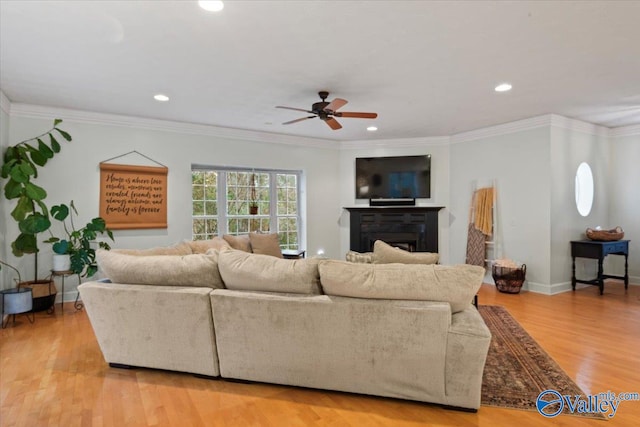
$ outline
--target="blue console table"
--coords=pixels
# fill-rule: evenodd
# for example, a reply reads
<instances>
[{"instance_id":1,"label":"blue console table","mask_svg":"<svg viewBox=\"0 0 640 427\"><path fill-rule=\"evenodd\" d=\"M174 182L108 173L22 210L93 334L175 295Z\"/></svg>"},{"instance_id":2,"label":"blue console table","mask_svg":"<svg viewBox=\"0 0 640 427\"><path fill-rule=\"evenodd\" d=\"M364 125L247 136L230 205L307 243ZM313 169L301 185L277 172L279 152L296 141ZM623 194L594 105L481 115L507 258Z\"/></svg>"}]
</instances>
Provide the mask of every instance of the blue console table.
<instances>
[{"instance_id":1,"label":"blue console table","mask_svg":"<svg viewBox=\"0 0 640 427\"><path fill-rule=\"evenodd\" d=\"M624 280L626 290L628 287L628 254L629 240L607 241L603 241L582 240L580 241L571 241L572 271L572 288L575 292L576 283L590 284L599 286L600 294L603 295L604 283L604 278L612 278ZM577 257L594 259L598 259L598 275L596 279L590 280L578 280L575 276L575 260ZM625 256L625 272L624 276L607 275L603 273L603 261L606 256L612 254Z\"/></svg>"}]
</instances>

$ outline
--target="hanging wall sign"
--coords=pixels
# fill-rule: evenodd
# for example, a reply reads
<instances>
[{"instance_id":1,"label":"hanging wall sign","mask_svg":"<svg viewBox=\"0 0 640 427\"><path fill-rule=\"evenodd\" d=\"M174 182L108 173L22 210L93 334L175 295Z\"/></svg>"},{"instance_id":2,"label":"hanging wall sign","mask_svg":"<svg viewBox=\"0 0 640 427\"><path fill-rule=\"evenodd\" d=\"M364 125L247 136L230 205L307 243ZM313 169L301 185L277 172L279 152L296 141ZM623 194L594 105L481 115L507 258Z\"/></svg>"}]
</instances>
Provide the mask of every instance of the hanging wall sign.
<instances>
[{"instance_id":1,"label":"hanging wall sign","mask_svg":"<svg viewBox=\"0 0 640 427\"><path fill-rule=\"evenodd\" d=\"M115 229L167 228L167 183L168 167L163 167L111 164L102 162L100 166L100 216L105 219L108 228Z\"/></svg>"}]
</instances>

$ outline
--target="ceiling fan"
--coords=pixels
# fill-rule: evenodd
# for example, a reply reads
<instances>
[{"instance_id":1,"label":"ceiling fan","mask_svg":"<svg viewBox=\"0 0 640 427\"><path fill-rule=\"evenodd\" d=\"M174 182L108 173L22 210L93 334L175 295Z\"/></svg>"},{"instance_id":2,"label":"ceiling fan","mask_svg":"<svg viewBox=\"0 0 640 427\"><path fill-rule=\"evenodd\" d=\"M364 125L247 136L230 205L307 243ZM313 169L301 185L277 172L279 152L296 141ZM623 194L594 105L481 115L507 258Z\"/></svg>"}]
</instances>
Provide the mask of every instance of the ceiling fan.
<instances>
[{"instance_id":1,"label":"ceiling fan","mask_svg":"<svg viewBox=\"0 0 640 427\"><path fill-rule=\"evenodd\" d=\"M313 115L305 117L282 123L283 125L287 125L317 117L324 121L331 129L336 130L343 128L335 118L336 117L353 118L360 118L373 119L377 118L377 113L355 112L338 112L337 110L344 106L348 101L340 98L336 98L332 101L328 102L326 99L330 93L326 91L320 91L318 94L322 101L318 102L312 104L311 110L281 106L275 106L279 108L305 112Z\"/></svg>"}]
</instances>

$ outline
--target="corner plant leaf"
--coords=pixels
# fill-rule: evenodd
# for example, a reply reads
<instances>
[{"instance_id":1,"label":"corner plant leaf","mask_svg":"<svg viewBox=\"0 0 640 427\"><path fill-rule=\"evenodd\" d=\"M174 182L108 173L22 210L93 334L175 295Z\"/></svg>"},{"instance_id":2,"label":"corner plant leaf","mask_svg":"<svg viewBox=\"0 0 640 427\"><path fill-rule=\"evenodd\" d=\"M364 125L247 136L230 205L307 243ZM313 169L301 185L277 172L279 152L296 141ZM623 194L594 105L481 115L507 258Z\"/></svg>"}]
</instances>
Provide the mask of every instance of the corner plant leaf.
<instances>
[{"instance_id":1,"label":"corner plant leaf","mask_svg":"<svg viewBox=\"0 0 640 427\"><path fill-rule=\"evenodd\" d=\"M54 127L55 127L59 124L63 122L63 120L61 119L56 118L55 120L54 118Z\"/></svg>"},{"instance_id":2,"label":"corner plant leaf","mask_svg":"<svg viewBox=\"0 0 640 427\"><path fill-rule=\"evenodd\" d=\"M54 243L52 247L53 251L57 254L61 254L61 255L69 253L70 246L68 241L66 240L61 240L55 243Z\"/></svg>"},{"instance_id":3,"label":"corner plant leaf","mask_svg":"<svg viewBox=\"0 0 640 427\"><path fill-rule=\"evenodd\" d=\"M35 169L33 166L29 161L22 161L18 166L24 174L28 176L37 174L36 173Z\"/></svg>"},{"instance_id":4,"label":"corner plant leaf","mask_svg":"<svg viewBox=\"0 0 640 427\"><path fill-rule=\"evenodd\" d=\"M25 219L19 222L19 228L22 233L27 234L36 234L47 230L51 225L49 218L39 213L33 213L25 218Z\"/></svg>"},{"instance_id":5,"label":"corner plant leaf","mask_svg":"<svg viewBox=\"0 0 640 427\"><path fill-rule=\"evenodd\" d=\"M1 177L6 179L7 177L8 179L11 170L18 161L17 159L12 159L3 164L1 171Z\"/></svg>"},{"instance_id":6,"label":"corner plant leaf","mask_svg":"<svg viewBox=\"0 0 640 427\"><path fill-rule=\"evenodd\" d=\"M39 201L43 200L47 195L46 191L42 188L28 181L25 185L25 194L29 197L34 200Z\"/></svg>"},{"instance_id":7,"label":"corner plant leaf","mask_svg":"<svg viewBox=\"0 0 640 427\"><path fill-rule=\"evenodd\" d=\"M72 141L72 137L66 132L56 127L55 130L59 132L67 141Z\"/></svg>"},{"instance_id":8,"label":"corner plant leaf","mask_svg":"<svg viewBox=\"0 0 640 427\"><path fill-rule=\"evenodd\" d=\"M23 220L29 213L33 212L33 206L30 202L29 198L24 195L22 195L19 199L17 204L13 211L12 211L11 215L14 219L14 220L18 222Z\"/></svg>"},{"instance_id":9,"label":"corner plant leaf","mask_svg":"<svg viewBox=\"0 0 640 427\"><path fill-rule=\"evenodd\" d=\"M38 138L38 149L39 151L45 158L49 159L53 158L54 154L54 153L42 140Z\"/></svg>"},{"instance_id":10,"label":"corner plant leaf","mask_svg":"<svg viewBox=\"0 0 640 427\"><path fill-rule=\"evenodd\" d=\"M37 151L32 151L30 152L31 160L37 165L41 167L42 167L46 164L47 160L47 158L43 156L40 152L36 150Z\"/></svg>"},{"instance_id":11,"label":"corner plant leaf","mask_svg":"<svg viewBox=\"0 0 640 427\"><path fill-rule=\"evenodd\" d=\"M57 140L54 138L53 134L49 134L50 138L51 148L54 153L59 153L61 149L61 147Z\"/></svg>"},{"instance_id":12,"label":"corner plant leaf","mask_svg":"<svg viewBox=\"0 0 640 427\"><path fill-rule=\"evenodd\" d=\"M15 256L19 257L25 254L30 254L38 252L36 237L35 235L29 234L21 233L12 244L12 251Z\"/></svg>"},{"instance_id":13,"label":"corner plant leaf","mask_svg":"<svg viewBox=\"0 0 640 427\"><path fill-rule=\"evenodd\" d=\"M52 207L51 210L51 214L56 220L63 221L68 217L69 213L69 209L66 205L62 204L61 205L57 205Z\"/></svg>"},{"instance_id":14,"label":"corner plant leaf","mask_svg":"<svg viewBox=\"0 0 640 427\"><path fill-rule=\"evenodd\" d=\"M10 177L15 181L19 183L24 183L28 181L29 180L29 176L23 172L23 170L19 167L15 167L11 169L10 173Z\"/></svg>"},{"instance_id":15,"label":"corner plant leaf","mask_svg":"<svg viewBox=\"0 0 640 427\"><path fill-rule=\"evenodd\" d=\"M9 179L5 185L4 191L5 197L9 200L17 198L23 193L23 186L19 183L12 179Z\"/></svg>"}]
</instances>

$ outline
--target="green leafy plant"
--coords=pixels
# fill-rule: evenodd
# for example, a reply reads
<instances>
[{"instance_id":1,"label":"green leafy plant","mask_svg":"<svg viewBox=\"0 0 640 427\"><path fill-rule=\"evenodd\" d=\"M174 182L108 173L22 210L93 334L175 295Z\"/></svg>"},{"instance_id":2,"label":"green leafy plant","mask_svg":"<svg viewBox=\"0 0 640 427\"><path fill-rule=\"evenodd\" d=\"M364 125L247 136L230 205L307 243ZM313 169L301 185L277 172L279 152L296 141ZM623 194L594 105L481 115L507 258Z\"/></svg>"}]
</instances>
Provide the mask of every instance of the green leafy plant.
<instances>
[{"instance_id":1,"label":"green leafy plant","mask_svg":"<svg viewBox=\"0 0 640 427\"><path fill-rule=\"evenodd\" d=\"M4 186L4 195L9 200L17 199L17 203L11 214L13 218L18 224L20 234L11 244L13 254L18 257L39 252L36 235L49 229L51 225L47 207L44 201L47 196L47 192L32 181L38 177L38 168L44 167L48 161L61 151L61 146L56 137L61 137L68 141L73 140L69 134L58 127L63 121L55 118L52 129L36 137L21 142L7 148L4 154L0 176L8 180Z\"/></svg>"},{"instance_id":2,"label":"green leafy plant","mask_svg":"<svg viewBox=\"0 0 640 427\"><path fill-rule=\"evenodd\" d=\"M95 246L108 250L111 248L107 242L101 241L97 242L96 238L100 235L106 234L113 242L113 234L111 230L106 227L106 223L104 219L100 217L94 218L83 227L78 229L74 228L73 215L79 215L72 200L69 205L62 204L53 206L50 212L52 217L61 222L66 236L62 238L57 237L49 230L51 237L44 243L51 243L53 251L57 254L69 254L71 262L71 269L75 274L80 274L84 277L91 277L97 272L96 253Z\"/></svg>"}]
</instances>

